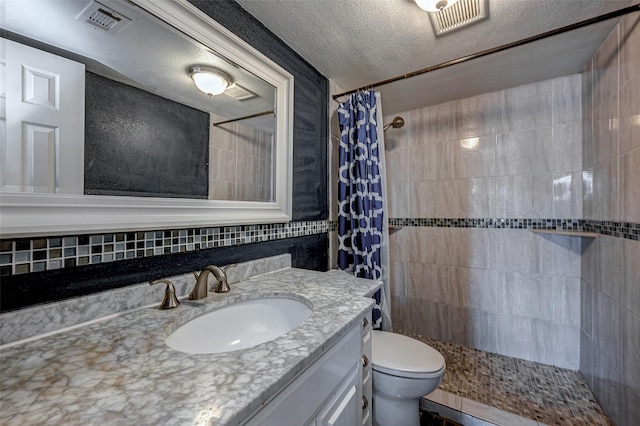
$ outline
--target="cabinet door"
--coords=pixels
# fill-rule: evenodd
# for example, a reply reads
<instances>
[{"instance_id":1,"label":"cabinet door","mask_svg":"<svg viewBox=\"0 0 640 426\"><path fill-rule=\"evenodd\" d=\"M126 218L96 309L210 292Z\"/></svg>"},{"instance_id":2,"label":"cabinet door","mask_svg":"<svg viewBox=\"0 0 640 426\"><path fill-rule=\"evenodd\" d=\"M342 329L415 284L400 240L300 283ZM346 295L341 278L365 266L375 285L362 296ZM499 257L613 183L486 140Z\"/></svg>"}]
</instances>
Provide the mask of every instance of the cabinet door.
<instances>
[{"instance_id":1,"label":"cabinet door","mask_svg":"<svg viewBox=\"0 0 640 426\"><path fill-rule=\"evenodd\" d=\"M359 414L361 410L361 404L358 397L359 370L356 370L344 384L335 397L321 413L317 416L316 426L354 426L359 424Z\"/></svg>"},{"instance_id":2,"label":"cabinet door","mask_svg":"<svg viewBox=\"0 0 640 426\"><path fill-rule=\"evenodd\" d=\"M338 394L344 394L348 384L359 386L357 377L361 345L360 327L355 327L337 343L286 387L271 401L243 425L248 426L271 426L316 424L317 412L326 413L329 407L334 405ZM350 423L319 423L322 424L341 424L356 425L355 421ZM356 386L356 393L360 392L360 388Z\"/></svg>"}]
</instances>

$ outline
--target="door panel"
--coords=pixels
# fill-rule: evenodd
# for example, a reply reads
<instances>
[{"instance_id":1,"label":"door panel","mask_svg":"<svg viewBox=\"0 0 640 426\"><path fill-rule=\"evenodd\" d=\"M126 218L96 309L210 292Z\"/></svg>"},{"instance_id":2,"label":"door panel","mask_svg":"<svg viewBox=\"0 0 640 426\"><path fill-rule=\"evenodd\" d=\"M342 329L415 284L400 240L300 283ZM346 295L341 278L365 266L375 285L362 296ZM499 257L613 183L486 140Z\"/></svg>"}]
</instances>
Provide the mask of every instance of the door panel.
<instances>
[{"instance_id":1,"label":"door panel","mask_svg":"<svg viewBox=\"0 0 640 426\"><path fill-rule=\"evenodd\" d=\"M1 38L3 56L2 61L5 69L0 93L6 93L6 128L1 148L3 161L0 188L4 192L61 193L83 194L84 156L84 92L85 68L83 64Z\"/></svg>"}]
</instances>

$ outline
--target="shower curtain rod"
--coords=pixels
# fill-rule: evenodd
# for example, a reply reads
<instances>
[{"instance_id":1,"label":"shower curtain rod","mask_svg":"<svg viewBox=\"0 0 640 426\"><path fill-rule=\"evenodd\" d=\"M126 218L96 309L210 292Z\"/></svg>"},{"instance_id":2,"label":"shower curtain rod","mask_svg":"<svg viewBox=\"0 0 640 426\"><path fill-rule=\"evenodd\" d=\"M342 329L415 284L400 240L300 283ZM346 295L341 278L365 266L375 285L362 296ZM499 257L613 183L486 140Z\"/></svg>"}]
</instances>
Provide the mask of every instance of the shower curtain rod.
<instances>
[{"instance_id":1,"label":"shower curtain rod","mask_svg":"<svg viewBox=\"0 0 640 426\"><path fill-rule=\"evenodd\" d=\"M589 19L553 30L496 47L448 61L399 76L387 79L338 94L332 96L333 100L337 100L338 98L365 90L388 84L420 75L441 69L460 63L483 57L492 54L550 37L611 19L631 13L640 11L640 2L633 5Z\"/></svg>"},{"instance_id":2,"label":"shower curtain rod","mask_svg":"<svg viewBox=\"0 0 640 426\"><path fill-rule=\"evenodd\" d=\"M241 117L236 118L223 121L215 123L212 123L213 126L220 126L220 125L239 121L247 119L252 118L258 117L270 114L274 114L274 110L268 110L270 111L266 111Z\"/></svg>"}]
</instances>

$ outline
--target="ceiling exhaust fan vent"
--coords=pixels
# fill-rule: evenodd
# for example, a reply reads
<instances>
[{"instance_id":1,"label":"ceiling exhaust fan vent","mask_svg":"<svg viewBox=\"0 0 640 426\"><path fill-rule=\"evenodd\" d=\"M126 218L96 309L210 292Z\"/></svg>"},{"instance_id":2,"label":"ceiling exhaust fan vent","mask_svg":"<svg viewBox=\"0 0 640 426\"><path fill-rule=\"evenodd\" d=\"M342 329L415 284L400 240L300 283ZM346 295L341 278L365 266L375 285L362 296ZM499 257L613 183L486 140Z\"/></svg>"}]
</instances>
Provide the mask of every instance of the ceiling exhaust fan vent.
<instances>
[{"instance_id":1,"label":"ceiling exhaust fan vent","mask_svg":"<svg viewBox=\"0 0 640 426\"><path fill-rule=\"evenodd\" d=\"M232 83L225 91L224 94L229 96L235 99L240 101L250 99L256 97L257 95L249 90L241 86L236 83Z\"/></svg>"},{"instance_id":2,"label":"ceiling exhaust fan vent","mask_svg":"<svg viewBox=\"0 0 640 426\"><path fill-rule=\"evenodd\" d=\"M76 18L77 21L81 21L111 33L116 33L132 21L124 15L118 13L113 10L102 5L96 2L91 2Z\"/></svg>"},{"instance_id":3,"label":"ceiling exhaust fan vent","mask_svg":"<svg viewBox=\"0 0 640 426\"><path fill-rule=\"evenodd\" d=\"M437 12L430 12L429 17L436 36L451 32L488 18L488 0L459 0L456 3Z\"/></svg>"}]
</instances>

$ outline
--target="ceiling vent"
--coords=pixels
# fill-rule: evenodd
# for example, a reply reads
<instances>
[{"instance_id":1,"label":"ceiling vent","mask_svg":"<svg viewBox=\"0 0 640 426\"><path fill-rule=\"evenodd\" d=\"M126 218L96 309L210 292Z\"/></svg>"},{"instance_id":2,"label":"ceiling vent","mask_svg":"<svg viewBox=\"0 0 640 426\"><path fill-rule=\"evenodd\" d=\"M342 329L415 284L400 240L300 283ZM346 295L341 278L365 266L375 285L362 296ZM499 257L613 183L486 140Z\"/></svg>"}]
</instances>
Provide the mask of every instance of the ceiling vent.
<instances>
[{"instance_id":1,"label":"ceiling vent","mask_svg":"<svg viewBox=\"0 0 640 426\"><path fill-rule=\"evenodd\" d=\"M488 0L459 0L456 3L437 12L430 12L429 17L436 36L451 32L488 18Z\"/></svg>"},{"instance_id":2,"label":"ceiling vent","mask_svg":"<svg viewBox=\"0 0 640 426\"><path fill-rule=\"evenodd\" d=\"M112 33L116 33L132 21L125 16L115 11L96 2L91 2L75 19L78 21L84 22L108 32Z\"/></svg>"},{"instance_id":3,"label":"ceiling vent","mask_svg":"<svg viewBox=\"0 0 640 426\"><path fill-rule=\"evenodd\" d=\"M257 96L256 94L241 86L236 83L232 83L225 91L224 94L229 96L237 100L241 101L245 100L250 99Z\"/></svg>"}]
</instances>

